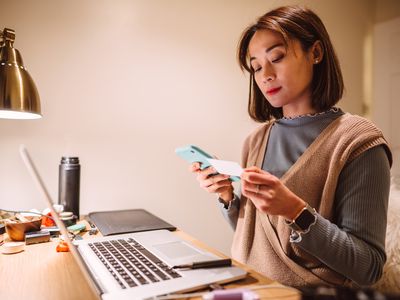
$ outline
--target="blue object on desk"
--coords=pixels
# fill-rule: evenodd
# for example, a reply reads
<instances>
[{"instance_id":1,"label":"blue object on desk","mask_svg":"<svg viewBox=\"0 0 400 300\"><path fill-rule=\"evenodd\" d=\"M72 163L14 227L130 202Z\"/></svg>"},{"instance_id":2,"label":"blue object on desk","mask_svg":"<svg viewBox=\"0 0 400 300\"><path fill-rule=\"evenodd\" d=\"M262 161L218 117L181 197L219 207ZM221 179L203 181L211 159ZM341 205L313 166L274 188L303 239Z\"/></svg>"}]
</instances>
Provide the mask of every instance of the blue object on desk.
<instances>
[{"instance_id":1,"label":"blue object on desk","mask_svg":"<svg viewBox=\"0 0 400 300\"><path fill-rule=\"evenodd\" d=\"M75 232L79 232L85 229L86 227L87 226L83 223L77 223L79 224L72 225L68 227L67 226L68 231Z\"/></svg>"}]
</instances>

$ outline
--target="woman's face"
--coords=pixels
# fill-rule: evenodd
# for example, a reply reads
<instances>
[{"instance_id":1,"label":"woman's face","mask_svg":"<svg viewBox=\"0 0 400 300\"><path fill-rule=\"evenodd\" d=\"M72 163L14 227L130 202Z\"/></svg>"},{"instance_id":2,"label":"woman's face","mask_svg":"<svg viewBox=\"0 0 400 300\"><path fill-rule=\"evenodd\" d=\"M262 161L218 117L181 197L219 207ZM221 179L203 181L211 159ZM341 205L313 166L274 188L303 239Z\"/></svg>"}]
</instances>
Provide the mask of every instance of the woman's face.
<instances>
[{"instance_id":1,"label":"woman's face","mask_svg":"<svg viewBox=\"0 0 400 300\"><path fill-rule=\"evenodd\" d=\"M277 108L282 107L284 115L288 115L307 112L311 112L311 83L313 75L313 67L314 61L311 52L304 52L298 40L292 40L286 48L283 36L273 31L267 30L259 30L253 36L249 44L248 50L255 80L259 88L265 97L272 106Z\"/></svg>"}]
</instances>

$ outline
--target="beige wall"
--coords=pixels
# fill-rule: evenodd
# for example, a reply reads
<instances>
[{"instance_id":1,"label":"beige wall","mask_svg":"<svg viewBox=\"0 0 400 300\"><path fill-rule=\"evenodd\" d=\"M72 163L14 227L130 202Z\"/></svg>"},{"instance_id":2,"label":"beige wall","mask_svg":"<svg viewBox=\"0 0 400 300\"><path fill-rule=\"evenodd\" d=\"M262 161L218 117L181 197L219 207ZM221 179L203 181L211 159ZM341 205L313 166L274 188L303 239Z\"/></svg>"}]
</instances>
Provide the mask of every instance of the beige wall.
<instances>
[{"instance_id":1,"label":"beige wall","mask_svg":"<svg viewBox=\"0 0 400 300\"><path fill-rule=\"evenodd\" d=\"M187 144L195 144L223 159L239 161L242 141L255 125L246 114L248 81L236 65L235 48L242 29L259 15L278 5L296 1L209 1L162 0L142 1L124 0L108 1L0 0L0 26L16 29L15 47L21 51L26 65L37 85L42 101L44 119L33 121L0 120L0 207L11 209L44 208L39 196L18 155L18 147L21 142L29 147L53 197L57 199L58 165L61 155L74 154L79 156L82 165L81 212L86 213L93 211L143 207L169 221L198 238L228 253L233 233L217 211L214 197L201 190L192 175L187 172L187 164L174 155L175 147ZM318 12L325 23L337 50L343 69L347 90L341 106L351 112L361 114L364 96L363 83L363 54L364 40L374 15L374 2L361 0L339 0L335 1L302 1Z\"/></svg>"}]
</instances>

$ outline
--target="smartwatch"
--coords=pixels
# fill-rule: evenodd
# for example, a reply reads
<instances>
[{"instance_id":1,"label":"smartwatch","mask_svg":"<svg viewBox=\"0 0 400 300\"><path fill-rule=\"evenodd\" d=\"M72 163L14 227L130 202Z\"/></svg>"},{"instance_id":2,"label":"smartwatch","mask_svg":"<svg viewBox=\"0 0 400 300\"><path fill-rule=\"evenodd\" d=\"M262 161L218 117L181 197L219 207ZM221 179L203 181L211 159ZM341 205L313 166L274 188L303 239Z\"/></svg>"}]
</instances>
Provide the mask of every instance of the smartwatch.
<instances>
[{"instance_id":1,"label":"smartwatch","mask_svg":"<svg viewBox=\"0 0 400 300\"><path fill-rule=\"evenodd\" d=\"M307 204L300 212L292 221L289 221L285 220L286 224L293 230L300 233L307 233L310 229L310 227L316 223L317 219L316 211Z\"/></svg>"}]
</instances>

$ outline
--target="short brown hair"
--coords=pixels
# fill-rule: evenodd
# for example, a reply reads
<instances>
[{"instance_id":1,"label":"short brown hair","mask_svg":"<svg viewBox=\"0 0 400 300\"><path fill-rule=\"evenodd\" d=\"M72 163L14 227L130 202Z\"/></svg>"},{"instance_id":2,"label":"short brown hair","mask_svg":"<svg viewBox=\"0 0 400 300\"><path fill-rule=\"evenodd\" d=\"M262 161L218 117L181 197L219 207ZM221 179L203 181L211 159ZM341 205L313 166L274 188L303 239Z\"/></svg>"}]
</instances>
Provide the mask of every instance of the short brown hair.
<instances>
[{"instance_id":1,"label":"short brown hair","mask_svg":"<svg viewBox=\"0 0 400 300\"><path fill-rule=\"evenodd\" d=\"M307 51L316 41L320 41L322 49L324 54L321 62L315 65L311 86L312 92L312 106L319 112L327 110L333 106L341 99L344 87L342 75L338 60L326 29L320 18L311 10L307 8L299 6L284 6L273 10L260 17L256 22L245 29L239 41L237 55L238 61L241 69L249 72L250 78L248 112L251 118L258 122L262 122L283 116L282 108L275 108L271 106L258 87L254 79L254 72L249 62L248 51L249 43L256 31L267 29L281 34L287 46L291 40L295 39L299 41L303 50Z\"/></svg>"}]
</instances>

